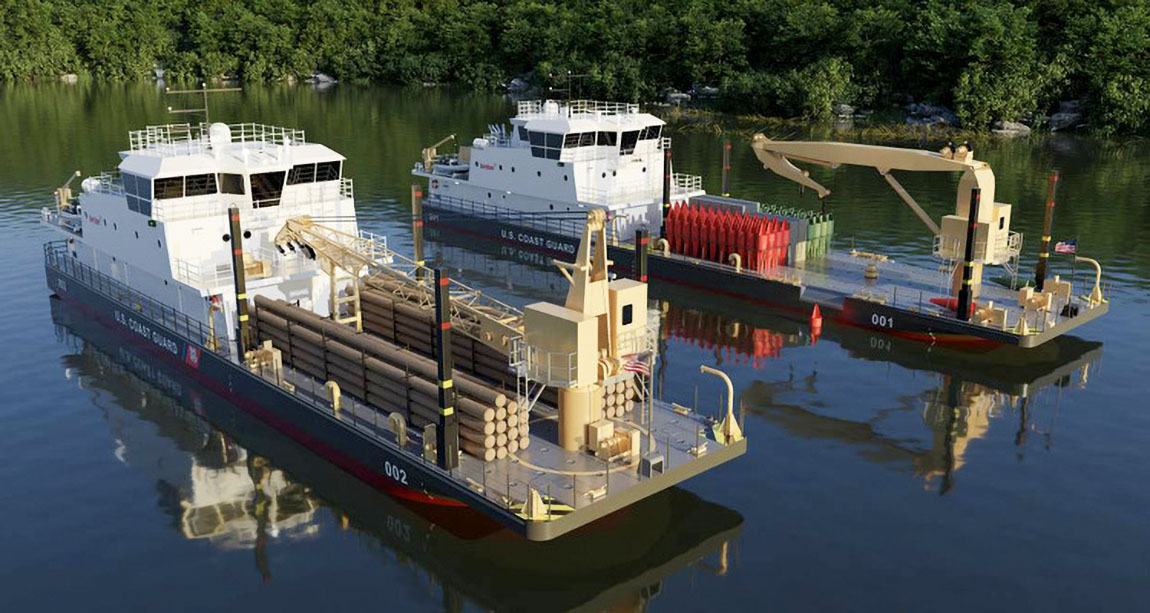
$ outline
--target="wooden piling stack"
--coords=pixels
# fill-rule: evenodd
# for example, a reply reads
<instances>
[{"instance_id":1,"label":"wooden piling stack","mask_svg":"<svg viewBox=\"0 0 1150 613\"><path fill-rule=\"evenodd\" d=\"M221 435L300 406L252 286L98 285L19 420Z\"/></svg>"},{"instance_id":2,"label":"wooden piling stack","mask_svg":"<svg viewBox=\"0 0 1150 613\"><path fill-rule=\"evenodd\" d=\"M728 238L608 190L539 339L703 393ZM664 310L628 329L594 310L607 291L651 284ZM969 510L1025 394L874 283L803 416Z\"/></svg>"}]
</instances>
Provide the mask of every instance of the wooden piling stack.
<instances>
[{"instance_id":1,"label":"wooden piling stack","mask_svg":"<svg viewBox=\"0 0 1150 613\"><path fill-rule=\"evenodd\" d=\"M388 413L400 413L415 428L438 422L438 408L435 361L431 358L433 345L427 337L421 349L410 342L406 349L371 334L364 334L284 302L256 296L255 322L259 341L270 340L282 353L285 363L302 372L323 381L335 381L344 392ZM457 391L455 409L459 414L460 447L467 453L487 461L499 459L526 446L526 414L495 385L464 373L456 373L454 380ZM378 314L364 309L365 329L374 318L378 324ZM418 340L404 325L400 338Z\"/></svg>"}]
</instances>

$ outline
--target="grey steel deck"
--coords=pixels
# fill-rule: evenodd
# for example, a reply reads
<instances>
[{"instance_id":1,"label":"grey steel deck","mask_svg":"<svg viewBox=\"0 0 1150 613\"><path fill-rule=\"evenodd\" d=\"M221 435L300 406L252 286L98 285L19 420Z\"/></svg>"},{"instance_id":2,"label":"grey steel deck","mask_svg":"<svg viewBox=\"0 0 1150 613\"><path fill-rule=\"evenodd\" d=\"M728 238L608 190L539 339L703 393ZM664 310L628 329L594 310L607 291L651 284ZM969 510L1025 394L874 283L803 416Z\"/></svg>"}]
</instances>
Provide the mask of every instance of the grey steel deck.
<instances>
[{"instance_id":1,"label":"grey steel deck","mask_svg":"<svg viewBox=\"0 0 1150 613\"><path fill-rule=\"evenodd\" d=\"M492 509L500 509L519 518L523 533L535 540L550 539L591 522L744 453L746 439L723 446L714 439L710 428L715 423L711 416L683 409L678 412L670 405L656 400L653 412L654 428L648 428L640 404L626 417L611 421L641 428L641 457L652 451L664 455L664 472L648 478L640 476L637 462L604 462L585 452L566 451L557 445L556 415L553 408L537 405L531 417L530 446L501 460L486 462L467 454L461 454L459 466L449 474L459 485L478 495ZM346 394L342 394L339 420L383 444L400 449L388 423L387 414ZM312 405L332 414L323 383L285 366L285 378L295 386L295 393L309 400ZM530 488L535 488L547 501L550 515L542 521L529 521L521 512ZM421 456L422 445L418 434L411 434L403 453ZM697 447L703 451L697 456L690 451Z\"/></svg>"}]
</instances>

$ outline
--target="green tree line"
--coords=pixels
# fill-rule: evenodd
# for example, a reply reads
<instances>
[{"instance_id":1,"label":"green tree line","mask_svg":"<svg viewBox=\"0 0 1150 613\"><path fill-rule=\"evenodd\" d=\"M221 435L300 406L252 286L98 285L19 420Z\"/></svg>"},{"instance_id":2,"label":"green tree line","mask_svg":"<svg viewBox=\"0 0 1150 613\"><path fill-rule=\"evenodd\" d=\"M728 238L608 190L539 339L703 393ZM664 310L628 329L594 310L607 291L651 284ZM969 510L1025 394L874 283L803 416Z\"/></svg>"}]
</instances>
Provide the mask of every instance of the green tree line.
<instances>
[{"instance_id":1,"label":"green tree line","mask_svg":"<svg viewBox=\"0 0 1150 613\"><path fill-rule=\"evenodd\" d=\"M720 87L719 107L730 111L789 117L827 118L837 102L881 110L913 100L952 107L966 127L980 130L996 120L1021 120L1052 113L1062 100L1081 100L1088 125L1102 133L1150 133L1150 0L487 0L0 0L0 80L27 81L74 73L109 80L140 79L162 66L171 80L234 78L256 82L278 81L323 72L342 80L401 84L454 83L481 90L495 89L515 75L532 72L536 86L564 88L573 72L581 95L622 100L652 100L667 87L687 90L694 84Z\"/></svg>"}]
</instances>

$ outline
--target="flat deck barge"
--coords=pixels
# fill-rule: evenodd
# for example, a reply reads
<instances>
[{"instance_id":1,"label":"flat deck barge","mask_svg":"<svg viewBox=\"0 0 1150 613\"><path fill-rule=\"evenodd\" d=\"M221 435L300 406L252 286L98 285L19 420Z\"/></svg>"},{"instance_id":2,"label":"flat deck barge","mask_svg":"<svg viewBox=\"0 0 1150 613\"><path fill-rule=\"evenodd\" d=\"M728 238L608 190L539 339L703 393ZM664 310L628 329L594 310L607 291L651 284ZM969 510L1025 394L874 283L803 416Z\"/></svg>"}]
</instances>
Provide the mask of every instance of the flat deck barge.
<instances>
[{"instance_id":1,"label":"flat deck barge","mask_svg":"<svg viewBox=\"0 0 1150 613\"><path fill-rule=\"evenodd\" d=\"M426 457L419 432L412 432L403 446L389 426L388 414L349 394L341 392L339 412L334 410L324 382L284 365L286 384L267 373L253 371L235 358L235 349L226 343L213 346L211 331L200 323L71 258L64 240L45 244L45 263L48 286L58 297L82 310L86 315L115 330L140 350L192 379L364 481L404 501L465 511L470 506L531 540L547 541L577 529L746 453L746 439L721 443L713 439L715 416L677 410L667 403L654 400L652 425L616 420L643 429L640 455L662 454L666 460L662 471L642 477L631 463L597 461L593 455L563 450L551 439L554 414L541 407L532 415L531 447L493 463L461 453L458 468L443 470ZM531 488L544 495L544 517L529 518L523 509Z\"/></svg>"},{"instance_id":2,"label":"flat deck barge","mask_svg":"<svg viewBox=\"0 0 1150 613\"><path fill-rule=\"evenodd\" d=\"M654 283L670 283L693 289L704 295L719 295L786 312L806 320L816 304L824 318L930 344L943 343L978 347L1004 344L1028 348L1043 344L1109 312L1109 302L1093 303L1081 296L1070 294L1069 300L1046 313L1026 312L1024 329L1018 325L1024 311L1017 306L1017 291L984 282L978 302L989 301L1006 310L1005 325L985 325L959 320L953 311L932 301L950 299L948 272L888 260L879 263L879 279L871 281L863 276L868 265L875 261L868 255L833 249L817 260L810 260L802 266L778 265L764 271L737 269L733 266L655 249L649 253L649 279ZM577 222L525 214L486 204L433 195L422 203L421 219L430 227L502 244L515 250L540 253L557 258L569 258L579 244ZM631 275L635 259L635 241L615 240L607 248L616 269Z\"/></svg>"}]
</instances>

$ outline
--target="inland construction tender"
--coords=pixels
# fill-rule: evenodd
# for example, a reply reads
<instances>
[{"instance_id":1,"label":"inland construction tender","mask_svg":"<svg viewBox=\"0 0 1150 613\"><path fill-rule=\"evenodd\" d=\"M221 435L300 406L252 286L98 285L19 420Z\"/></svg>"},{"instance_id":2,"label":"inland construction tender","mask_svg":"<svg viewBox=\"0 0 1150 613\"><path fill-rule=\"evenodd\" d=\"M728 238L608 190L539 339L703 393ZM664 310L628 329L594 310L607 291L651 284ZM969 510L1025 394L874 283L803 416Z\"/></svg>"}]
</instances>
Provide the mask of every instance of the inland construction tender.
<instances>
[{"instance_id":1,"label":"inland construction tender","mask_svg":"<svg viewBox=\"0 0 1150 613\"><path fill-rule=\"evenodd\" d=\"M983 348L1000 344L1035 347L1108 312L1098 262L1075 254L1092 272L1084 288L1047 272L1055 183L1052 179L1034 283L1018 283L1022 235L1011 230L1011 205L996 201L994 171L966 145L947 145L939 152L843 143L783 142L756 135L752 143L757 158L772 172L812 189L821 199L830 194L794 162L828 166L855 165L874 167L931 232L937 267L913 266L870 251L833 249L834 219L829 213L773 207L728 196L729 144L724 147L723 195L705 194L701 177L674 172L665 123L634 104L576 100L521 101L509 126L498 124L454 153L440 154L437 150L447 139L425 149L411 173L427 181L426 199L412 198L420 223L564 258L576 251L585 212L598 209L607 215L610 256L622 271L632 271L637 244L650 253L650 278L777 308L807 317L816 308L836 321L931 343L948 343ZM961 173L953 214L935 222L900 184L891 171ZM1004 266L1010 279L1006 284L982 283L983 266ZM653 233L652 243L635 233Z\"/></svg>"},{"instance_id":2,"label":"inland construction tender","mask_svg":"<svg viewBox=\"0 0 1150 613\"><path fill-rule=\"evenodd\" d=\"M62 236L44 246L47 283L56 295L121 334L123 338L364 481L410 503L438 506L447 514L481 512L533 540L548 540L604 517L744 453L747 443L734 416L731 383L723 373L700 366L725 384L727 406L712 416L654 399L651 390L659 317L648 317L647 284L629 279L610 280L603 213L590 211L572 261L561 263L570 285L564 306L539 302L518 310L392 252L384 239L358 229L351 180L342 174L343 156L322 145L308 142L302 131L262 124L157 125L132 132L117 170L84 179L76 197L67 183L56 191L56 206L42 211L43 222Z\"/></svg>"}]
</instances>

